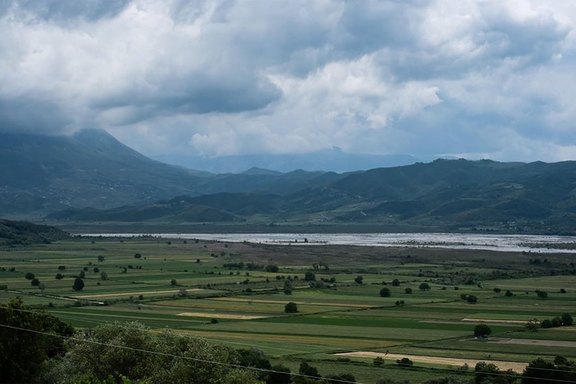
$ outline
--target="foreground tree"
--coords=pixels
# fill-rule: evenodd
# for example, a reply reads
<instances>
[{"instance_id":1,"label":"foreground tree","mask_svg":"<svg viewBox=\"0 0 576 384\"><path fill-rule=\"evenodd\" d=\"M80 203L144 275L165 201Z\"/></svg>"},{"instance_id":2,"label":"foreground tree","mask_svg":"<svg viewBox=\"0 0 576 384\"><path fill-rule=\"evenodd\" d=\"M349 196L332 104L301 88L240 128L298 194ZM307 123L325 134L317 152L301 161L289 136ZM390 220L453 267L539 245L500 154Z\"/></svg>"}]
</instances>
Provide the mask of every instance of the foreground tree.
<instances>
[{"instance_id":1,"label":"foreground tree","mask_svg":"<svg viewBox=\"0 0 576 384\"><path fill-rule=\"evenodd\" d=\"M73 328L51 315L41 312L31 311L24 307L21 298L15 298L5 305L0 305L0 354L0 383L38 383L42 363L46 360L64 353L64 345L62 336L69 336L73 334Z\"/></svg>"},{"instance_id":2,"label":"foreground tree","mask_svg":"<svg viewBox=\"0 0 576 384\"><path fill-rule=\"evenodd\" d=\"M246 369L234 368L239 364L238 355L234 350L223 346L213 345L202 339L180 336L168 331L156 333L138 323L117 323L100 326L90 331L77 334L75 340L70 341L68 353L51 364L43 379L47 383L90 383L108 381L122 382L123 378L135 381L143 380L157 384L181 383L200 384L259 384L254 372Z\"/></svg>"}]
</instances>

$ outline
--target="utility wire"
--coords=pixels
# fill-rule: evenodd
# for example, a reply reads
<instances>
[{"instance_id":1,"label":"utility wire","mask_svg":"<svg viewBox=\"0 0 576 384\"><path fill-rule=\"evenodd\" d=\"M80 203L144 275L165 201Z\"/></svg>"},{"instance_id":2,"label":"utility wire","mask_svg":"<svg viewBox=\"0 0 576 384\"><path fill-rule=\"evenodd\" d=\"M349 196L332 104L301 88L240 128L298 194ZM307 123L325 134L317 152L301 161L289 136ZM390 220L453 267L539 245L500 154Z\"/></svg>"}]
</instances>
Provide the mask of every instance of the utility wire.
<instances>
[{"instance_id":1,"label":"utility wire","mask_svg":"<svg viewBox=\"0 0 576 384\"><path fill-rule=\"evenodd\" d=\"M49 336L62 338L67 340L71 340L124 349L171 357L178 358L188 359L201 362L212 363L218 365L224 365L237 368L247 369L270 373L278 373L287 374L284 372L253 367L246 367L240 365L200 359L170 354L154 351L140 349L124 346L104 343L72 337L68 337L40 331L3 324L0 324L0 327L9 328L22 331L26 331ZM573 373L575 371L546 368L530 367L531 370L540 371L548 371L568 373ZM0 309L37 314L46 312L16 308L0 308ZM507 374L485 373L492 376L511 376L519 378L533 378L515 374ZM576 383L576 381L572 381L551 379L534 378L534 379L544 380L553 382L572 383ZM317 377L300 374L292 373L290 375L294 376L317 379ZM353 383L345 380L330 379L335 382L342 383ZM451 373L468 373L451 370L446 370ZM484 360L487 363L491 365L490 360ZM112 324L104 322L99 324ZM362 383L354 382L358 384Z\"/></svg>"}]
</instances>

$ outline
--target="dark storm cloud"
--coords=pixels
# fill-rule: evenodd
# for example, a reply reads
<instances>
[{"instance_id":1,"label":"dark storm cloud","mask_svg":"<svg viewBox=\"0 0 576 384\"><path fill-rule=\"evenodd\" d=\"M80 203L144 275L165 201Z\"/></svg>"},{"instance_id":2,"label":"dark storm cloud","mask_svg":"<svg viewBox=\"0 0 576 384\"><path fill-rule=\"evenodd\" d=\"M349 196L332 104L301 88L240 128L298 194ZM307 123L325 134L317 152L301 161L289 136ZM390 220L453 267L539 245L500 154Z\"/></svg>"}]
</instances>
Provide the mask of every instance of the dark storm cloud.
<instances>
[{"instance_id":1,"label":"dark storm cloud","mask_svg":"<svg viewBox=\"0 0 576 384\"><path fill-rule=\"evenodd\" d=\"M113 17L123 10L130 0L0 0L0 15L5 15L10 13L14 16L31 21L48 21L66 25L72 22L81 20L88 21L96 21L101 19Z\"/></svg>"},{"instance_id":2,"label":"dark storm cloud","mask_svg":"<svg viewBox=\"0 0 576 384\"><path fill-rule=\"evenodd\" d=\"M46 98L40 98L36 95L22 95L22 96L0 99L0 131L7 132L46 133L46 134L57 133L63 133L69 131L71 120L67 112L63 111L58 104Z\"/></svg>"},{"instance_id":3,"label":"dark storm cloud","mask_svg":"<svg viewBox=\"0 0 576 384\"><path fill-rule=\"evenodd\" d=\"M61 133L83 128L106 127L129 144L149 153L172 151L226 154L253 152L302 152L338 146L350 152L404 152L416 154L428 151L546 158L576 156L572 126L576 118L576 81L572 73L576 60L576 5L570 1L543 2L528 0L499 1L397 0L256 0L246 1L224 0L75 0L0 1L0 129ZM504 151L503 139L519 143Z\"/></svg>"}]
</instances>

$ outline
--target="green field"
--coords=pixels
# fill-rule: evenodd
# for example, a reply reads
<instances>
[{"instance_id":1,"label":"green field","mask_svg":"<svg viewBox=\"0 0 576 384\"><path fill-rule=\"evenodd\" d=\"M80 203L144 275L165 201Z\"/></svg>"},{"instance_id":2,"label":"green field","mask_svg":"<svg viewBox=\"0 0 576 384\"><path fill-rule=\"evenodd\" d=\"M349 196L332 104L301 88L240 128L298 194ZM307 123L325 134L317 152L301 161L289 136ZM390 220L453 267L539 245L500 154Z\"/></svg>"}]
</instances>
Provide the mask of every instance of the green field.
<instances>
[{"instance_id":1,"label":"green field","mask_svg":"<svg viewBox=\"0 0 576 384\"><path fill-rule=\"evenodd\" d=\"M156 329L170 328L184 334L198 336L237 348L259 348L274 360L297 371L299 362L307 361L318 368L321 374L352 373L360 383L374 383L377 379L402 377L416 383L436 377L467 375L459 366L416 362L413 368L399 368L393 360L386 360L384 366L373 366L373 357L342 358L335 354L346 352L372 352L465 359L527 363L539 356L553 358L556 354L576 359L576 326L527 331L527 321L550 319L565 313L576 315L576 280L572 255L548 253L546 263L533 264L534 254L418 248L391 248L311 245L305 246L278 246L137 237L132 238L79 238L47 244L1 249L0 254L0 285L8 288L0 293L0 303L19 295L27 305L50 312L76 327L93 327L107 322L136 320ZM473 338L473 327L482 322L488 324L493 332L486 341ZM74 280L82 274L85 287L80 291L72 290ZM296 303L298 312L289 314L284 310L288 302ZM469 303L461 297L471 295L477 298L477 303ZM27 273L33 273L39 284L33 287ZM381 288L389 288L390 297L380 297ZM546 291L547 298L538 297L536 290ZM420 290L421 283L427 283L430 289Z\"/></svg>"}]
</instances>

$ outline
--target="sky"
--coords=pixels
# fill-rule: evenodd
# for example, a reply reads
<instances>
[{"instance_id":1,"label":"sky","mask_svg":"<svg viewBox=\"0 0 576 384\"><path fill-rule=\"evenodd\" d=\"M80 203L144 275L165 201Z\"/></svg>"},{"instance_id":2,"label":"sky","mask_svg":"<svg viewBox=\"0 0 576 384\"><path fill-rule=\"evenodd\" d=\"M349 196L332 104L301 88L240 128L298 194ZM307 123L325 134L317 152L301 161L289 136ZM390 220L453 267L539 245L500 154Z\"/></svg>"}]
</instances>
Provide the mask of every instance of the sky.
<instances>
[{"instance_id":1,"label":"sky","mask_svg":"<svg viewBox=\"0 0 576 384\"><path fill-rule=\"evenodd\" d=\"M224 156L228 155L305 153L336 147L350 153L432 155L508 161L558 161L576 158L576 1L566 0L201 0L0 0L0 130L49 134L69 134L85 128L103 128L123 142L149 156L176 155Z\"/></svg>"}]
</instances>

